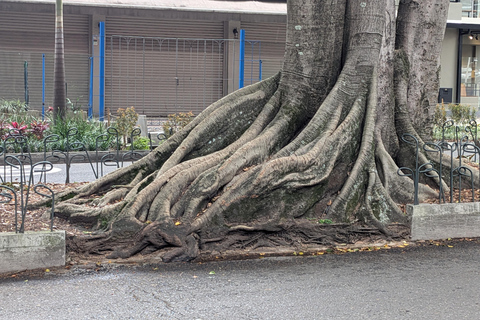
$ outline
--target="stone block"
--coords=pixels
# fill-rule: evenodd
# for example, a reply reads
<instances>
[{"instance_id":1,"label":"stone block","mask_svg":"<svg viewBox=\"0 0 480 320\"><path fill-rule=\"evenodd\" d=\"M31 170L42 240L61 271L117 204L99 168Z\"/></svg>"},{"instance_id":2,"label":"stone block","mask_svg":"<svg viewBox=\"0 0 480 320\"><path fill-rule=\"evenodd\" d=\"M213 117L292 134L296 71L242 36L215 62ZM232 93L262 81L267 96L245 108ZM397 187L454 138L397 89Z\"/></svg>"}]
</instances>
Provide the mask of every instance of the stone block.
<instances>
[{"instance_id":1,"label":"stone block","mask_svg":"<svg viewBox=\"0 0 480 320\"><path fill-rule=\"evenodd\" d=\"M46 231L32 232L18 233L6 232L0 233L0 273L13 272L42 268L46 268L65 265L65 231L56 231L52 232Z\"/></svg>"},{"instance_id":2,"label":"stone block","mask_svg":"<svg viewBox=\"0 0 480 320\"><path fill-rule=\"evenodd\" d=\"M412 240L434 240L452 238L475 237L480 237L480 203L461 203L431 204L407 205L407 211L411 219L411 236Z\"/></svg>"}]
</instances>

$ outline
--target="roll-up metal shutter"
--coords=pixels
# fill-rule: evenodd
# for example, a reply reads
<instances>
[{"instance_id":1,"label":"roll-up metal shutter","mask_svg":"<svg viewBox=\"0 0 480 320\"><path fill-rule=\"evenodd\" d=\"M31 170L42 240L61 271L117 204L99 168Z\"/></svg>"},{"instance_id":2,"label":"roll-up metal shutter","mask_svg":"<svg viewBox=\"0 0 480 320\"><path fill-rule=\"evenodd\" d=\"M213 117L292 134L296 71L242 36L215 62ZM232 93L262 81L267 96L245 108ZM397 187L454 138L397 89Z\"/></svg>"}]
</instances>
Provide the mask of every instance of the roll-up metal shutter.
<instances>
[{"instance_id":1,"label":"roll-up metal shutter","mask_svg":"<svg viewBox=\"0 0 480 320\"><path fill-rule=\"evenodd\" d=\"M24 83L24 62L28 62L28 85L30 109L41 111L42 105L42 55L45 54L45 80L46 106L51 105L53 101L53 58L55 35L55 14L38 14L18 12L8 12L2 11L0 15L0 58L2 62L0 66L0 98L7 99L19 99L23 101L25 96ZM64 15L65 67L67 86L67 97L79 107L86 110L88 101L89 79L89 15Z\"/></svg>"},{"instance_id":2,"label":"roll-up metal shutter","mask_svg":"<svg viewBox=\"0 0 480 320\"><path fill-rule=\"evenodd\" d=\"M223 62L224 58L223 21L176 21L111 17L106 18L106 93L105 98L107 107L115 113L118 108L135 107L137 112L153 117L164 117L168 114L191 111L196 115L209 105L223 96Z\"/></svg>"},{"instance_id":3,"label":"roll-up metal shutter","mask_svg":"<svg viewBox=\"0 0 480 320\"><path fill-rule=\"evenodd\" d=\"M285 49L286 31L286 25L277 23L266 23L242 22L241 29L245 30L246 45L245 46L245 85L259 81L260 65L259 59L261 61L262 79L265 79L275 74L281 69L283 62Z\"/></svg>"}]
</instances>

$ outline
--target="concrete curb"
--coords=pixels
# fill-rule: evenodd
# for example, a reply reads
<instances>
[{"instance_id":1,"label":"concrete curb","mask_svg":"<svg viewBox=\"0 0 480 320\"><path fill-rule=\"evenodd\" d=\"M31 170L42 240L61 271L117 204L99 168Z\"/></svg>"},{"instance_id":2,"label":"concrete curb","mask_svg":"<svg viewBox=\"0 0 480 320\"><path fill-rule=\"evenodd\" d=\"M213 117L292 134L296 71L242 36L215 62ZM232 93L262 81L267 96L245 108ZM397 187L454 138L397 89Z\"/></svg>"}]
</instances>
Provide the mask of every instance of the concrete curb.
<instances>
[{"instance_id":1,"label":"concrete curb","mask_svg":"<svg viewBox=\"0 0 480 320\"><path fill-rule=\"evenodd\" d=\"M458 203L407 205L407 212L411 218L411 240L435 240L451 238L480 237L480 202L474 202L472 203Z\"/></svg>"},{"instance_id":2,"label":"concrete curb","mask_svg":"<svg viewBox=\"0 0 480 320\"><path fill-rule=\"evenodd\" d=\"M30 232L20 233L6 232L0 233L0 273L13 272L43 268L61 266L65 265L66 248L65 243L65 231L56 231L52 232L46 231Z\"/></svg>"}]
</instances>

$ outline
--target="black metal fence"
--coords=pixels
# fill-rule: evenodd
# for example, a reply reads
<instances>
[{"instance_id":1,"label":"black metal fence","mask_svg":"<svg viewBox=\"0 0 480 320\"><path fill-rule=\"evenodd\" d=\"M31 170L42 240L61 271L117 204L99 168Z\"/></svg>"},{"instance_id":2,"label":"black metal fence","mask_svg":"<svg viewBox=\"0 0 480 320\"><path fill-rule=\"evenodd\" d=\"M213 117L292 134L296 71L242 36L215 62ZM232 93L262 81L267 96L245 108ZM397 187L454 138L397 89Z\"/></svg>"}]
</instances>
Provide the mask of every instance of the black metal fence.
<instances>
[{"instance_id":1,"label":"black metal fence","mask_svg":"<svg viewBox=\"0 0 480 320\"><path fill-rule=\"evenodd\" d=\"M458 192L458 201L462 202L462 191L467 190L471 195L471 202L475 201L475 184L474 171L471 169L479 168L480 156L480 145L478 141L477 128L477 122L472 120L464 126L455 125L453 121L449 120L442 125L441 132L441 139L436 142L425 142L421 148L419 140L414 135L407 133L403 134L401 138L402 142L410 145L414 151L414 159L412 167L402 167L398 169L398 175L409 177L413 180L414 186L414 205L419 204L419 184L421 179L432 179L438 186L439 190L438 203L444 203L448 201L452 203L455 201L454 192ZM421 152L426 154L433 153L437 154L438 163L431 161L424 163L420 163L419 156ZM443 155L447 153L450 157L449 169L445 170L443 163ZM448 197L446 197L444 189L443 181L448 181L449 189ZM446 139L448 135L451 139Z\"/></svg>"},{"instance_id":2,"label":"black metal fence","mask_svg":"<svg viewBox=\"0 0 480 320\"><path fill-rule=\"evenodd\" d=\"M133 141L142 134L139 128L134 129L129 133L130 148L121 151L121 138L117 129L113 127L108 127L105 134L97 135L94 151L88 152L85 144L80 141L77 128L70 128L64 138L54 134L43 138L43 156L41 160L34 162L32 154L29 149L28 138L15 130L11 130L2 142L0 148L0 156L3 161L3 168L0 172L0 204L13 203L15 212L15 232L23 233L25 228L25 219L29 199L32 192L52 199L50 230L53 230L54 206L54 191L46 185L47 173L53 169L53 164L65 164L66 178L65 183L69 183L71 164L75 162L88 162L96 179L103 176L105 166L123 167L125 162L134 162L153 150L154 146L152 134L148 132L149 150L135 150ZM167 139L165 134L159 133L155 136L158 143ZM112 147L108 151L101 153L101 145L106 142ZM15 169L19 175L15 181L12 173ZM60 142L64 143L61 150L55 148ZM34 176L40 173L36 182Z\"/></svg>"},{"instance_id":3,"label":"black metal fence","mask_svg":"<svg viewBox=\"0 0 480 320\"><path fill-rule=\"evenodd\" d=\"M130 133L130 148L122 151L118 129L109 126L104 134L97 136L95 141L94 160L88 151L86 145L79 140L77 128L70 128L63 140L56 134L47 136L43 140L44 151L42 160L34 163L32 156L29 150L27 138L13 129L3 141L0 147L0 156L3 161L3 175L0 171L0 204L13 202L15 209L15 232L24 232L24 226L26 211L31 191L52 199L51 220L51 229L53 228L54 192L46 185L47 173L53 169L53 163L65 163L66 179L65 183L69 183L71 162L88 162L96 179L103 176L105 166L123 167L125 162L133 162L139 159L154 149L152 135L148 133L150 148L146 150L135 150L133 140L141 135L140 128L135 128ZM419 185L421 178L436 180L439 187L439 194L438 199L441 204L447 202L442 181L448 181L450 188L448 202L454 202L454 189L458 190L458 201L462 201L462 190L471 190L471 199L475 202L475 188L473 166L465 166L466 162L476 164L478 170L480 159L480 145L478 141L476 121L472 120L463 129L449 120L442 125L441 138L438 142L428 142L420 146L420 142L414 135L407 133L402 135L401 140L412 147L414 151L414 159L412 167L402 167L398 169L398 175L412 178L414 185L414 205L419 204ZM420 152L429 153L437 153L439 162L432 162L420 163ZM446 152L450 157L449 171L443 168L443 156ZM101 154L100 146L107 141L111 148L106 153ZM20 174L14 186L12 172L15 168ZM159 133L156 138L161 142L167 138L165 134ZM64 143L61 151L50 146L58 146L59 140ZM34 173L41 174L35 183ZM453 139L447 139L448 132Z\"/></svg>"}]
</instances>

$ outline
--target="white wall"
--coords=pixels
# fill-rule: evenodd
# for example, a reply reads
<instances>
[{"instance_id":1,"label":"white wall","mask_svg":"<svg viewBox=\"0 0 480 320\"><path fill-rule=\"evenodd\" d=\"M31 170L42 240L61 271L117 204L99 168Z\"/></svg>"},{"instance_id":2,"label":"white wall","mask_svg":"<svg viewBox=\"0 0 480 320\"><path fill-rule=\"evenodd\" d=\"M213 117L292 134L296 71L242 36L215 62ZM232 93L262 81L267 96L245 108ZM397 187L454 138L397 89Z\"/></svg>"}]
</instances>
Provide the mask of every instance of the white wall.
<instances>
[{"instance_id":1,"label":"white wall","mask_svg":"<svg viewBox=\"0 0 480 320\"><path fill-rule=\"evenodd\" d=\"M453 88L453 99L455 99L456 93L456 81L457 59L458 37L458 29L452 29L448 28L446 30L442 48L441 57L440 84L440 88Z\"/></svg>"}]
</instances>

